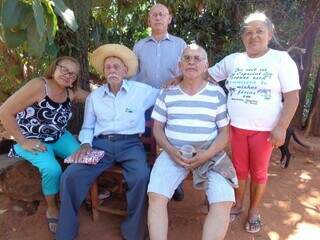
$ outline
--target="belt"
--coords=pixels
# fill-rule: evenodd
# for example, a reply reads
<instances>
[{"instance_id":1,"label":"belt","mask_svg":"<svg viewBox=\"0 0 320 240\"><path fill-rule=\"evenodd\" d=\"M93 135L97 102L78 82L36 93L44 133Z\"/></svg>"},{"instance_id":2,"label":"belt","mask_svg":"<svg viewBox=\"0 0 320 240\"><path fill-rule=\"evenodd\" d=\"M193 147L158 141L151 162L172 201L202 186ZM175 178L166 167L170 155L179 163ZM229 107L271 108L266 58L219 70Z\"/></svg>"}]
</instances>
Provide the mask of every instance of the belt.
<instances>
[{"instance_id":1,"label":"belt","mask_svg":"<svg viewBox=\"0 0 320 240\"><path fill-rule=\"evenodd\" d=\"M109 141L113 141L126 140L136 138L140 137L139 136L139 134L128 134L130 135L124 134L109 134L105 135L101 134L97 136L96 137L96 138L105 139L107 139Z\"/></svg>"}]
</instances>

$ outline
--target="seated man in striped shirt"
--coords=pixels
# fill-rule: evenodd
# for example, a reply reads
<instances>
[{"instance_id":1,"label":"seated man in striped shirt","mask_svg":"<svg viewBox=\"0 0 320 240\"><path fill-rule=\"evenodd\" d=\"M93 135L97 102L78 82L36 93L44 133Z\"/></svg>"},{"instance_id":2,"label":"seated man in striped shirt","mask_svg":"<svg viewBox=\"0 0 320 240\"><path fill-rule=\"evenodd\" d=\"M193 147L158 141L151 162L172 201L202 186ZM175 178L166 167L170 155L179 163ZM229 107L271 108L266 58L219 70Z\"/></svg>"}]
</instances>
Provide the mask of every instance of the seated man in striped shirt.
<instances>
[{"instance_id":1,"label":"seated man in striped shirt","mask_svg":"<svg viewBox=\"0 0 320 240\"><path fill-rule=\"evenodd\" d=\"M226 110L226 96L220 87L207 81L205 76L208 66L207 54L203 48L195 44L191 44L184 51L179 65L182 72L182 81L177 85L162 90L156 102L152 115L155 121L153 131L158 144L163 150L152 169L148 190L149 201L148 220L150 239L167 239L168 227L167 203L171 198L176 188L187 176L189 171L193 171L194 182L200 179L194 179L200 175L206 180L203 188L206 192L210 206L208 215L205 221L202 235L202 239L223 239L228 227L230 210L235 200L233 188L237 186L235 171L230 160L223 150L228 142L228 134L229 120ZM185 145L191 145L196 151L194 156L190 158L184 158L180 148Z\"/></svg>"}]
</instances>

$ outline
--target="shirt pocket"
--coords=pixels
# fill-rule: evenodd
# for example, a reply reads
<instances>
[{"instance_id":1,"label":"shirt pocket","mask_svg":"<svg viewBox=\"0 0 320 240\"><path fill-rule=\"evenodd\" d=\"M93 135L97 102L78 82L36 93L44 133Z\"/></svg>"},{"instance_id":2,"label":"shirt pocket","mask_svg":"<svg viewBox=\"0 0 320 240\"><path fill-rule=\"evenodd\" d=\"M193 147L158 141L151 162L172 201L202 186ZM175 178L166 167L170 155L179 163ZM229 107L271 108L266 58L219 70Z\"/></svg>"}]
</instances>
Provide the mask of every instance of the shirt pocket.
<instances>
[{"instance_id":1,"label":"shirt pocket","mask_svg":"<svg viewBox=\"0 0 320 240\"><path fill-rule=\"evenodd\" d=\"M137 124L138 120L139 122L141 107L139 110L139 107L135 105L129 105L124 108L123 117L123 121L124 121L129 125L127 126L131 126L131 127Z\"/></svg>"}]
</instances>

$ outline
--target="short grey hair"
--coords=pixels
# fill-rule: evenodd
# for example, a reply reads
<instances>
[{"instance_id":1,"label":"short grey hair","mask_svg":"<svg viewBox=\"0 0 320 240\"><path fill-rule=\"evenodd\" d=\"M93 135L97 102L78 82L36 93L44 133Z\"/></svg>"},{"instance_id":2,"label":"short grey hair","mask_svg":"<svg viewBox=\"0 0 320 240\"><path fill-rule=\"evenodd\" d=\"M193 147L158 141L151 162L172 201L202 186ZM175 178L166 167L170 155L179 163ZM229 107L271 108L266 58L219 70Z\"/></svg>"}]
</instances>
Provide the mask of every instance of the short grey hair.
<instances>
[{"instance_id":1,"label":"short grey hair","mask_svg":"<svg viewBox=\"0 0 320 240\"><path fill-rule=\"evenodd\" d=\"M245 29L248 25L250 22L255 21L259 21L263 22L268 29L272 34L273 37L274 33L274 25L271 21L265 14L266 13L257 11L255 12L250 14L246 17L245 18L240 30L240 34L242 35L244 33Z\"/></svg>"},{"instance_id":2,"label":"short grey hair","mask_svg":"<svg viewBox=\"0 0 320 240\"><path fill-rule=\"evenodd\" d=\"M208 61L208 56L206 50L201 46L195 43L192 43L188 45L187 46L183 51L181 58L184 56L187 49L196 50L198 50L199 48L202 57L204 61L205 60L207 63Z\"/></svg>"}]
</instances>

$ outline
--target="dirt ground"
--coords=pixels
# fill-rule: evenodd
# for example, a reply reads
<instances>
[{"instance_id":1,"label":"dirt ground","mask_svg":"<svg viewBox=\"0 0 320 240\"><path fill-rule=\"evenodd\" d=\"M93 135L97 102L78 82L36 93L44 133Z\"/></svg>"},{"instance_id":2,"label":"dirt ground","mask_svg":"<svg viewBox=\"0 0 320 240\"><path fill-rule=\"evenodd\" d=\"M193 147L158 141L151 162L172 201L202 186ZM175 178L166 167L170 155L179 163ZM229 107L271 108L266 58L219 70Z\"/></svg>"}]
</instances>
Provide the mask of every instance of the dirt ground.
<instances>
[{"instance_id":1,"label":"dirt ground","mask_svg":"<svg viewBox=\"0 0 320 240\"><path fill-rule=\"evenodd\" d=\"M273 154L270 167L268 188L261 209L261 213L263 220L263 230L256 234L249 234L244 231L244 227L246 215L244 213L230 225L225 240L320 240L320 151L316 151L312 154L304 151L292 142L291 147L293 155L290 165L288 169L281 169L276 162L280 157L280 150L275 150ZM200 191L194 190L190 181L185 181L185 200L181 202L169 202L169 240L196 240L201 239L201 233L206 211L204 194ZM45 219L45 207L42 201L36 213L29 216L5 196L0 193L0 240L37 240L54 239L48 231ZM92 222L90 212L83 206L79 212L80 230L78 240L121 240L119 227L123 217L102 213L99 222ZM320 139L307 139L316 147L320 146Z\"/></svg>"}]
</instances>

